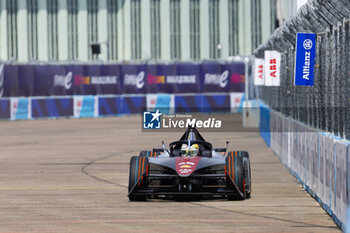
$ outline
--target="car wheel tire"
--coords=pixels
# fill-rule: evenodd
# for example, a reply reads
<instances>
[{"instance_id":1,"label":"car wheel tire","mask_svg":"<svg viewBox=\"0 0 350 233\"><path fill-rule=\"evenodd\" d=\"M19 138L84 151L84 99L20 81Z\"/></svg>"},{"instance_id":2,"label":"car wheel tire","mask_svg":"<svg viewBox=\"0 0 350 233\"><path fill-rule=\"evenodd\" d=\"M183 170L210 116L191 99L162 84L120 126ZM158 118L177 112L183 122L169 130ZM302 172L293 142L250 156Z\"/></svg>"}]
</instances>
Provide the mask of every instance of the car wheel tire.
<instances>
[{"instance_id":1,"label":"car wheel tire","mask_svg":"<svg viewBox=\"0 0 350 233\"><path fill-rule=\"evenodd\" d=\"M128 192L130 193L130 192L135 185L137 181L137 175L139 174L136 174L137 168L137 161L141 158L137 156L133 156L130 161L129 176ZM146 196L144 195L138 195L130 194L129 196L129 200L132 201L144 201L146 200Z\"/></svg>"},{"instance_id":2,"label":"car wheel tire","mask_svg":"<svg viewBox=\"0 0 350 233\"><path fill-rule=\"evenodd\" d=\"M244 196L239 195L241 194L235 195L227 195L227 199L230 200L240 199L244 199L246 198L245 189L245 172L243 158L243 153L240 151L235 151L233 152L229 152L227 157L226 160L226 172L228 177L230 177L236 185L239 190ZM234 188L232 183L229 179L227 183L229 189L230 188Z\"/></svg>"},{"instance_id":3,"label":"car wheel tire","mask_svg":"<svg viewBox=\"0 0 350 233\"><path fill-rule=\"evenodd\" d=\"M252 187L251 184L251 170L249 154L247 151L242 151L243 158L244 172L245 188L245 192L246 198L250 198L251 196Z\"/></svg>"}]
</instances>

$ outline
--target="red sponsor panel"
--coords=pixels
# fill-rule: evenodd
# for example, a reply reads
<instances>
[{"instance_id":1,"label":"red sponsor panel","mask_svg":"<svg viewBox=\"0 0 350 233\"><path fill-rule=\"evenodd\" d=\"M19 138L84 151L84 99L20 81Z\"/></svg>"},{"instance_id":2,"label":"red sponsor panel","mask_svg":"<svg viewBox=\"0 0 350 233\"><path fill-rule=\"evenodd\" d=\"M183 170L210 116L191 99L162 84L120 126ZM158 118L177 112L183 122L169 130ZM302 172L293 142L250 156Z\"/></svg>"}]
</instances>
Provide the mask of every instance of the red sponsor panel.
<instances>
[{"instance_id":1,"label":"red sponsor panel","mask_svg":"<svg viewBox=\"0 0 350 233\"><path fill-rule=\"evenodd\" d=\"M176 169L177 173L181 176L188 176L194 172L201 158L196 156L197 157L178 157L175 159Z\"/></svg>"}]
</instances>

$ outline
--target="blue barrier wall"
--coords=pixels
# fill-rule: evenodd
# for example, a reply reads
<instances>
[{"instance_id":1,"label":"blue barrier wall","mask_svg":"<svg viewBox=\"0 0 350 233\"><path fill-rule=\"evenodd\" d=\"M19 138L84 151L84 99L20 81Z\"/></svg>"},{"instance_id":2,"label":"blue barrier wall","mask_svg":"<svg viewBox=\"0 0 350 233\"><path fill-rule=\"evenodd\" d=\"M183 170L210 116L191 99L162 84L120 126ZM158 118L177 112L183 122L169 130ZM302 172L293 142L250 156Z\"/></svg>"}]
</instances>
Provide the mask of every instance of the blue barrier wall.
<instances>
[{"instance_id":1,"label":"blue barrier wall","mask_svg":"<svg viewBox=\"0 0 350 233\"><path fill-rule=\"evenodd\" d=\"M10 117L10 101L6 99L0 99L0 119L9 119Z\"/></svg>"},{"instance_id":2,"label":"blue barrier wall","mask_svg":"<svg viewBox=\"0 0 350 233\"><path fill-rule=\"evenodd\" d=\"M141 113L144 107L145 109L146 105L146 96L122 96L121 99L121 105L122 113L125 114L130 114Z\"/></svg>"},{"instance_id":3,"label":"blue barrier wall","mask_svg":"<svg viewBox=\"0 0 350 233\"><path fill-rule=\"evenodd\" d=\"M99 112L100 116L106 116L113 115L122 114L121 97L119 96L115 97L100 97L99 100Z\"/></svg>"},{"instance_id":4,"label":"blue barrier wall","mask_svg":"<svg viewBox=\"0 0 350 233\"><path fill-rule=\"evenodd\" d=\"M344 229L346 220L348 201L350 194L350 175L349 170L350 166L349 155L349 148L350 142L329 133L318 131L292 119L288 118L281 114L270 109L265 105L261 105L260 126L260 133L267 144L275 153L281 161L299 181L303 185L304 189L310 193L331 216L339 227Z\"/></svg>"},{"instance_id":5,"label":"blue barrier wall","mask_svg":"<svg viewBox=\"0 0 350 233\"><path fill-rule=\"evenodd\" d=\"M16 97L0 99L0 119L25 120L25 119L46 118L73 117L79 118L82 117L94 117L119 115L136 114L142 113L146 109L150 110L159 109L164 113L175 113L198 112L206 113L219 112L238 112L244 98L244 93L227 93L223 94L213 93L207 93L203 94L187 94L183 95L163 94L116 95L108 95L104 96L94 95L83 95L69 96L17 98Z\"/></svg>"},{"instance_id":6,"label":"blue barrier wall","mask_svg":"<svg viewBox=\"0 0 350 233\"><path fill-rule=\"evenodd\" d=\"M260 106L260 122L259 126L260 132L261 137L263 138L266 144L270 147L270 109L266 106L262 104Z\"/></svg>"},{"instance_id":7,"label":"blue barrier wall","mask_svg":"<svg viewBox=\"0 0 350 233\"><path fill-rule=\"evenodd\" d=\"M32 105L31 103L32 111L32 118L41 118L54 117L52 118L61 117L65 117L72 116L73 114L73 99L69 97L65 97L67 98L62 98L42 99L43 98L37 99L32 99Z\"/></svg>"}]
</instances>

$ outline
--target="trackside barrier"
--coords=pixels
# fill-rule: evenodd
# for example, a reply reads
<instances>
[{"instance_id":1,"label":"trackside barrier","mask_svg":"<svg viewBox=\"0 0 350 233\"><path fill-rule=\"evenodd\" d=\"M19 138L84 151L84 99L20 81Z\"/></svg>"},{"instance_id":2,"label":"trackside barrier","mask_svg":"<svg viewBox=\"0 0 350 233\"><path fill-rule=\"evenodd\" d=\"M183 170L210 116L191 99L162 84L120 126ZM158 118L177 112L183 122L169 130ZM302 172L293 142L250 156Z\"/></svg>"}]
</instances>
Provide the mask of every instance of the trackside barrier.
<instances>
[{"instance_id":1,"label":"trackside barrier","mask_svg":"<svg viewBox=\"0 0 350 233\"><path fill-rule=\"evenodd\" d=\"M0 119L9 119L10 117L10 100L6 99L0 99Z\"/></svg>"},{"instance_id":2,"label":"trackside barrier","mask_svg":"<svg viewBox=\"0 0 350 233\"><path fill-rule=\"evenodd\" d=\"M61 97L59 98L52 98L48 99L44 98L38 98L32 99L32 118L39 118L46 117L51 118L64 117L68 117L73 115L73 99L70 97Z\"/></svg>"},{"instance_id":3,"label":"trackside barrier","mask_svg":"<svg viewBox=\"0 0 350 233\"><path fill-rule=\"evenodd\" d=\"M195 112L210 113L215 112L232 113L241 112L241 108L244 97L244 93L208 93L204 94L186 94L182 95L166 94L150 94L128 95L111 95L97 96L93 95L85 96L66 96L18 98L14 97L0 99L0 119L20 120L43 118L75 117L73 118L94 117L113 116L133 114L138 114L147 109L149 110L160 109L162 113L174 113Z\"/></svg>"},{"instance_id":4,"label":"trackside barrier","mask_svg":"<svg viewBox=\"0 0 350 233\"><path fill-rule=\"evenodd\" d=\"M271 136L270 131L271 133L270 126L270 109L265 105L261 103L260 106L260 125L259 123L260 134L263 139L268 146L270 147Z\"/></svg>"},{"instance_id":5,"label":"trackside barrier","mask_svg":"<svg viewBox=\"0 0 350 233\"><path fill-rule=\"evenodd\" d=\"M204 61L199 63L187 62L179 62L163 64L151 64L147 63L139 64L0 64L0 97L20 97L55 96L90 95L103 95L148 94L169 93L174 94L195 93L199 94L204 93L219 93L244 92L245 86L245 64L243 59L238 59L234 61Z\"/></svg>"},{"instance_id":6,"label":"trackside barrier","mask_svg":"<svg viewBox=\"0 0 350 233\"><path fill-rule=\"evenodd\" d=\"M260 109L262 113L260 116L260 132L264 140L275 153L280 160L298 180L302 185L320 204L333 219L340 228L344 229L346 220L348 200L350 193L350 177L349 170L350 166L349 155L349 146L350 142L331 134L318 131L290 118L285 117L280 113L270 109L267 105L261 104Z\"/></svg>"}]
</instances>

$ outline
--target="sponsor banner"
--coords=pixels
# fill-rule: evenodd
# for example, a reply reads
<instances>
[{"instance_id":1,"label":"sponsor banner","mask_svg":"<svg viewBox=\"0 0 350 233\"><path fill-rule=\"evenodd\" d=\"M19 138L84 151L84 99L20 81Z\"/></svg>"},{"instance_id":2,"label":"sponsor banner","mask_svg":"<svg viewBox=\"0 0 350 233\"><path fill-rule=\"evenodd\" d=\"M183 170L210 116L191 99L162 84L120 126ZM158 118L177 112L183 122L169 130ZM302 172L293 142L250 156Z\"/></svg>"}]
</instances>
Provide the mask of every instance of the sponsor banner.
<instances>
[{"instance_id":1,"label":"sponsor banner","mask_svg":"<svg viewBox=\"0 0 350 233\"><path fill-rule=\"evenodd\" d=\"M121 94L120 66L118 65L102 65L101 68L100 76L98 77L93 78L92 83L97 86L97 92L102 95L109 94Z\"/></svg>"},{"instance_id":2,"label":"sponsor banner","mask_svg":"<svg viewBox=\"0 0 350 233\"><path fill-rule=\"evenodd\" d=\"M243 104L245 100L245 93L230 93L230 101L231 113L242 113L243 111Z\"/></svg>"},{"instance_id":3,"label":"sponsor banner","mask_svg":"<svg viewBox=\"0 0 350 233\"><path fill-rule=\"evenodd\" d=\"M147 66L147 70L143 75L145 76L144 79L145 84L147 93L157 93L161 92L166 93L173 93L172 86L168 84L166 84L166 77L164 74L160 74L160 67L162 67L162 65L155 64L151 64ZM176 72L176 67L173 65L169 65L168 70L169 73L175 74Z\"/></svg>"},{"instance_id":4,"label":"sponsor banner","mask_svg":"<svg viewBox=\"0 0 350 233\"><path fill-rule=\"evenodd\" d=\"M6 99L0 99L0 119L10 119L11 115L10 117L10 100Z\"/></svg>"},{"instance_id":5,"label":"sponsor banner","mask_svg":"<svg viewBox=\"0 0 350 233\"><path fill-rule=\"evenodd\" d=\"M21 94L19 92L19 87L18 89L19 84L18 71L18 65L5 65L4 69L3 73L4 72L3 86L4 88L3 97L10 97L21 96Z\"/></svg>"},{"instance_id":6,"label":"sponsor banner","mask_svg":"<svg viewBox=\"0 0 350 233\"><path fill-rule=\"evenodd\" d=\"M295 71L294 84L297 85L309 86L313 86L314 80L314 68L316 53L316 34L312 33L297 33L296 42L296 54Z\"/></svg>"},{"instance_id":7,"label":"sponsor banner","mask_svg":"<svg viewBox=\"0 0 350 233\"><path fill-rule=\"evenodd\" d=\"M31 99L29 98L12 98L10 99L11 109L11 115L10 113L11 120L22 120L31 119Z\"/></svg>"},{"instance_id":8,"label":"sponsor banner","mask_svg":"<svg viewBox=\"0 0 350 233\"><path fill-rule=\"evenodd\" d=\"M119 96L115 97L99 97L98 99L99 105L98 103L99 109L99 116L104 116L121 114L122 112L121 105L122 107L121 101L121 97Z\"/></svg>"},{"instance_id":9,"label":"sponsor banner","mask_svg":"<svg viewBox=\"0 0 350 233\"><path fill-rule=\"evenodd\" d=\"M66 93L59 92L59 90L55 90L52 83L55 83L55 80L53 80L49 77L54 76L59 74L54 74L54 71L51 75L49 68L49 65L38 65L33 67L34 71L34 96L42 96L59 95L55 93L59 93L66 94ZM65 83L64 78L62 82L64 87L65 84L63 83ZM71 93L67 93L68 95L73 94ZM65 78L65 75L61 75L64 76Z\"/></svg>"},{"instance_id":10,"label":"sponsor banner","mask_svg":"<svg viewBox=\"0 0 350 233\"><path fill-rule=\"evenodd\" d=\"M73 85L76 86L81 86L83 89L83 94L86 95L97 95L98 93L97 87L99 83L95 82L99 79L100 75L100 65L84 65L83 68L83 73L74 75L74 80Z\"/></svg>"},{"instance_id":11,"label":"sponsor banner","mask_svg":"<svg viewBox=\"0 0 350 233\"><path fill-rule=\"evenodd\" d=\"M119 69L119 65L74 65L60 66L49 66L51 80L51 95L86 95L109 94L119 94L120 92Z\"/></svg>"},{"instance_id":12,"label":"sponsor banner","mask_svg":"<svg viewBox=\"0 0 350 233\"><path fill-rule=\"evenodd\" d=\"M142 110L146 108L146 97L144 96L122 96L121 99L122 113L125 114L130 114L141 113L144 111Z\"/></svg>"},{"instance_id":13,"label":"sponsor banner","mask_svg":"<svg viewBox=\"0 0 350 233\"><path fill-rule=\"evenodd\" d=\"M120 74L122 78L122 93L129 94L133 94L146 93L147 88L146 90L147 85L146 80L146 66L144 65L140 65L129 64L125 65L122 65L120 69Z\"/></svg>"},{"instance_id":14,"label":"sponsor banner","mask_svg":"<svg viewBox=\"0 0 350 233\"><path fill-rule=\"evenodd\" d=\"M94 65L84 65L83 68L83 73L73 72L73 84L75 93L79 92L85 95L113 94L119 94L120 90L119 85L120 81L119 80L119 70L118 66Z\"/></svg>"},{"instance_id":15,"label":"sponsor banner","mask_svg":"<svg viewBox=\"0 0 350 233\"><path fill-rule=\"evenodd\" d=\"M74 91L73 90L73 75L72 71L67 71L67 66L57 65L49 65L48 67L47 65L48 72L47 74L51 80L50 87L50 95L58 96L61 95L73 95ZM40 83L41 80L36 81ZM46 77L40 77L43 79Z\"/></svg>"},{"instance_id":16,"label":"sponsor banner","mask_svg":"<svg viewBox=\"0 0 350 233\"><path fill-rule=\"evenodd\" d=\"M74 103L74 117L78 118L85 117L98 117L98 97L96 96L75 96L73 97Z\"/></svg>"},{"instance_id":17,"label":"sponsor banner","mask_svg":"<svg viewBox=\"0 0 350 233\"><path fill-rule=\"evenodd\" d=\"M59 86L63 93L65 93L69 95L73 94L74 95L82 95L87 94L88 90L87 86L90 85L88 77L83 76L84 71L84 67L81 65L67 65L66 67L66 71L63 73L65 74L60 77L62 80L61 85L56 85Z\"/></svg>"},{"instance_id":18,"label":"sponsor banner","mask_svg":"<svg viewBox=\"0 0 350 233\"><path fill-rule=\"evenodd\" d=\"M18 68L18 87L19 95L22 96L34 96L34 77L35 73L34 72L34 65L19 65Z\"/></svg>"},{"instance_id":19,"label":"sponsor banner","mask_svg":"<svg viewBox=\"0 0 350 233\"><path fill-rule=\"evenodd\" d=\"M235 62L231 63L228 63L222 64L222 70L225 71L227 70L229 73L229 83L230 87L228 91L231 92L245 92L245 66L244 62Z\"/></svg>"},{"instance_id":20,"label":"sponsor banner","mask_svg":"<svg viewBox=\"0 0 350 233\"><path fill-rule=\"evenodd\" d=\"M32 101L32 117L34 118L51 117L57 118L55 117L68 117L73 116L73 98L69 97L65 98L61 98L37 99L33 98Z\"/></svg>"},{"instance_id":21,"label":"sponsor banner","mask_svg":"<svg viewBox=\"0 0 350 233\"><path fill-rule=\"evenodd\" d=\"M245 83L244 66L243 62L220 63L210 62L196 64L192 63L164 64L139 64L83 65L74 64L64 65L0 65L0 94L4 97L27 96L51 96L74 95L102 95L160 93L190 93L213 92L244 92Z\"/></svg>"},{"instance_id":22,"label":"sponsor banner","mask_svg":"<svg viewBox=\"0 0 350 233\"><path fill-rule=\"evenodd\" d=\"M228 92L230 89L230 73L228 69L222 65L216 62L206 62L208 63L203 63L202 67L203 81L203 92Z\"/></svg>"},{"instance_id":23,"label":"sponsor banner","mask_svg":"<svg viewBox=\"0 0 350 233\"><path fill-rule=\"evenodd\" d=\"M164 94L147 94L146 98L147 100L147 108L149 111L153 111L156 109L160 109L165 113L172 113L174 112L175 104L175 97L174 95Z\"/></svg>"},{"instance_id":24,"label":"sponsor banner","mask_svg":"<svg viewBox=\"0 0 350 233\"><path fill-rule=\"evenodd\" d=\"M264 59L261 59L255 58L254 62L254 66L253 70L254 74L253 73L254 81L254 85L258 86L262 86L265 85L264 72L264 63L265 63Z\"/></svg>"},{"instance_id":25,"label":"sponsor banner","mask_svg":"<svg viewBox=\"0 0 350 233\"><path fill-rule=\"evenodd\" d=\"M270 51L266 50L265 53L264 73L265 79L265 86L280 86L280 68L281 58L281 54L276 51Z\"/></svg>"},{"instance_id":26,"label":"sponsor banner","mask_svg":"<svg viewBox=\"0 0 350 233\"><path fill-rule=\"evenodd\" d=\"M148 65L147 82L147 92L150 93L195 93L200 92L200 84L199 80L200 74L200 65L196 65L188 63L183 63L179 64L153 65Z\"/></svg>"},{"instance_id":27,"label":"sponsor banner","mask_svg":"<svg viewBox=\"0 0 350 233\"><path fill-rule=\"evenodd\" d=\"M167 83L171 83L175 86L174 88L174 92L172 93L199 93L202 91L201 86L201 67L199 64L187 63L178 63L180 64L176 64L176 75L171 77L172 76L168 76L166 77L166 81Z\"/></svg>"},{"instance_id":28,"label":"sponsor banner","mask_svg":"<svg viewBox=\"0 0 350 233\"><path fill-rule=\"evenodd\" d=\"M4 64L0 64L0 98L3 97L4 91L4 66L5 68Z\"/></svg>"},{"instance_id":29,"label":"sponsor banner","mask_svg":"<svg viewBox=\"0 0 350 233\"><path fill-rule=\"evenodd\" d=\"M52 88L52 92L50 92L54 95L65 95L72 91L74 89L72 88L73 82L73 73L70 71L65 74L62 75L56 74L53 76Z\"/></svg>"}]
</instances>

